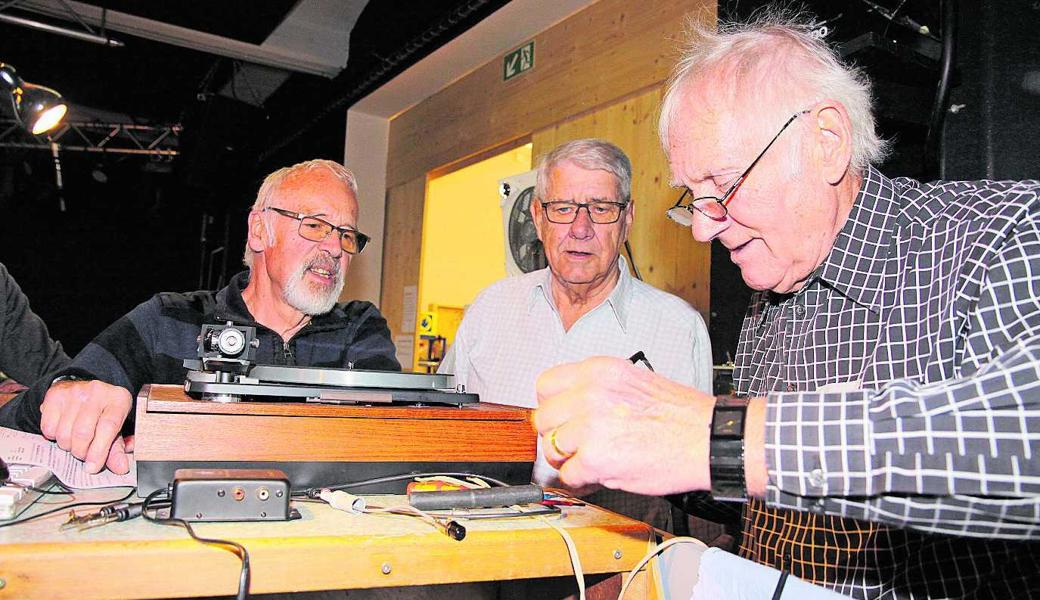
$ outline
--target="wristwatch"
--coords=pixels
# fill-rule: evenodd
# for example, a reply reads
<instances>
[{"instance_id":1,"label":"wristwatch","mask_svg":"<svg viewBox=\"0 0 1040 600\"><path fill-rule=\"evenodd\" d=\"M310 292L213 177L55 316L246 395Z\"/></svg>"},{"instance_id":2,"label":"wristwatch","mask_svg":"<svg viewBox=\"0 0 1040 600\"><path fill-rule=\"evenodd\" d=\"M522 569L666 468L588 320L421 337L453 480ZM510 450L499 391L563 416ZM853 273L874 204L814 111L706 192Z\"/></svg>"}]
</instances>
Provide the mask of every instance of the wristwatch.
<instances>
[{"instance_id":1,"label":"wristwatch","mask_svg":"<svg viewBox=\"0 0 1040 600\"><path fill-rule=\"evenodd\" d=\"M720 396L716 399L710 431L710 441L709 462L711 482L711 493L714 499L720 501L747 502L747 491L745 475L745 457L744 434L748 399L731 396Z\"/></svg>"}]
</instances>

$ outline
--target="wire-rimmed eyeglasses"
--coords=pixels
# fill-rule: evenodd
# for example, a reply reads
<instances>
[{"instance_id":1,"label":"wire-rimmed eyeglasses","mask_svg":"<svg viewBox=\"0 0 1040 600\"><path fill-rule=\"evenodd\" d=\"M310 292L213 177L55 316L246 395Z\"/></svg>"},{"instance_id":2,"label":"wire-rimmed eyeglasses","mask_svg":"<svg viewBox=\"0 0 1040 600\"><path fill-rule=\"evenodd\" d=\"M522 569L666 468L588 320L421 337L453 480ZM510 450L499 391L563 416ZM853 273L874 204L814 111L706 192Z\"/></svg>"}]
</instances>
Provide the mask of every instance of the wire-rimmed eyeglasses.
<instances>
[{"instance_id":1,"label":"wire-rimmed eyeglasses","mask_svg":"<svg viewBox=\"0 0 1040 600\"><path fill-rule=\"evenodd\" d=\"M694 198L687 204L683 205L683 201L691 194L690 188L685 188L674 206L666 212L667 217L684 227L692 226L695 210L709 219L720 221L726 218L728 211L727 205L737 190L749 175L752 170L784 131L801 115L808 114L811 110L804 110L796 113L789 118L776 134L759 154L721 197L711 196L703 196Z\"/></svg>"},{"instance_id":2,"label":"wire-rimmed eyeglasses","mask_svg":"<svg viewBox=\"0 0 1040 600\"><path fill-rule=\"evenodd\" d=\"M617 222L627 206L627 202L594 201L586 203L578 203L571 201L551 201L540 203L549 221L556 224L572 224L582 208L586 210L592 222L596 224L611 224Z\"/></svg>"},{"instance_id":3,"label":"wire-rimmed eyeglasses","mask_svg":"<svg viewBox=\"0 0 1040 600\"><path fill-rule=\"evenodd\" d=\"M301 237L310 241L319 242L324 241L334 230L340 235L340 245L344 252L352 255L361 253L371 238L356 229L348 226L336 226L318 217L275 207L267 207L263 210L270 210L287 217L300 221L298 232Z\"/></svg>"}]
</instances>

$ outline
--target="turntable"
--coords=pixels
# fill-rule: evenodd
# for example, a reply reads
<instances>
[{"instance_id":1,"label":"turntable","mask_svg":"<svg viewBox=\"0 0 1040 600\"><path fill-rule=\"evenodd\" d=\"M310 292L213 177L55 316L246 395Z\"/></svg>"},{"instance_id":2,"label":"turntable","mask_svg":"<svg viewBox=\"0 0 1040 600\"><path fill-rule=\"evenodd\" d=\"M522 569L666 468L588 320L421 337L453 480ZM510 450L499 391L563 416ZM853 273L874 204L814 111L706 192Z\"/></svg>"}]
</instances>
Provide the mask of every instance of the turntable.
<instances>
[{"instance_id":1,"label":"turntable","mask_svg":"<svg viewBox=\"0 0 1040 600\"><path fill-rule=\"evenodd\" d=\"M529 483L536 451L536 437L528 409L479 402L477 396L455 388L453 376L357 370L255 365L255 332L249 327L227 324L202 326L198 360L184 361L189 371L184 385L145 385L137 398L135 455L140 496L165 487L179 468L225 468L280 469L288 475L293 490L414 472L459 471L478 473L513 484ZM361 493L404 493L404 483L387 483L365 488Z\"/></svg>"}]
</instances>

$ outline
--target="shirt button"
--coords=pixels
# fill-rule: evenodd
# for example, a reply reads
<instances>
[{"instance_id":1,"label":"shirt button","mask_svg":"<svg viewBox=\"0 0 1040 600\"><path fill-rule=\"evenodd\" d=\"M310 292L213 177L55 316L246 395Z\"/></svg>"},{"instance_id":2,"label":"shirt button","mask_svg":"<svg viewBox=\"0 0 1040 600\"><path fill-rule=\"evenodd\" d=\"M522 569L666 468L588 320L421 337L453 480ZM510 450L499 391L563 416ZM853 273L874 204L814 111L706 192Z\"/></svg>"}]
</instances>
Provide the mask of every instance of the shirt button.
<instances>
[{"instance_id":1,"label":"shirt button","mask_svg":"<svg viewBox=\"0 0 1040 600\"><path fill-rule=\"evenodd\" d=\"M789 392L793 392L797 391L797 388L795 384L791 383L790 382L787 386L787 391Z\"/></svg>"},{"instance_id":2,"label":"shirt button","mask_svg":"<svg viewBox=\"0 0 1040 600\"><path fill-rule=\"evenodd\" d=\"M824 513L824 499L818 499L810 505L810 511L816 513Z\"/></svg>"},{"instance_id":3,"label":"shirt button","mask_svg":"<svg viewBox=\"0 0 1040 600\"><path fill-rule=\"evenodd\" d=\"M796 305L794 308L794 312L797 317L801 318L805 316L806 311L804 307L800 305Z\"/></svg>"},{"instance_id":4,"label":"shirt button","mask_svg":"<svg viewBox=\"0 0 1040 600\"><path fill-rule=\"evenodd\" d=\"M812 470L809 474L809 482L812 486L816 487L821 488L825 485L826 481L824 473L821 469L817 468Z\"/></svg>"}]
</instances>

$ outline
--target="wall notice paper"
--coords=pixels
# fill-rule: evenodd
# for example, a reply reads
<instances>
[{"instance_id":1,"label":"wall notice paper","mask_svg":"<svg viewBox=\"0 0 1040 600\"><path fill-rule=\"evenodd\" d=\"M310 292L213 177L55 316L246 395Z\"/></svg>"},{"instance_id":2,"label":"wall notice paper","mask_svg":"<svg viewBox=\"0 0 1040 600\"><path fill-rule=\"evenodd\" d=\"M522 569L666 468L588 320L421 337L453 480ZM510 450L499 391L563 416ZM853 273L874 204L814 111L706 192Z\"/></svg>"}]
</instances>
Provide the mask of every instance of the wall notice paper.
<instances>
[{"instance_id":1,"label":"wall notice paper","mask_svg":"<svg viewBox=\"0 0 1040 600\"><path fill-rule=\"evenodd\" d=\"M415 340L413 335L396 335L392 338L396 349L396 357L401 366L404 371L411 371L413 366L414 352L414 342Z\"/></svg>"},{"instance_id":2,"label":"wall notice paper","mask_svg":"<svg viewBox=\"0 0 1040 600\"><path fill-rule=\"evenodd\" d=\"M418 308L418 299L417 286L405 286L403 290L402 303L402 314L401 333L414 333L416 324L416 315Z\"/></svg>"},{"instance_id":3,"label":"wall notice paper","mask_svg":"<svg viewBox=\"0 0 1040 600\"><path fill-rule=\"evenodd\" d=\"M5 462L13 464L29 464L47 468L67 487L77 489L86 489L110 487L133 487L137 486L136 467L132 453L130 457L130 471L124 475L117 475L106 469L97 474L89 474L86 470L83 462L57 446L55 442L48 440L41 435L28 433L0 427L0 456Z\"/></svg>"}]
</instances>

